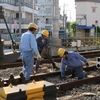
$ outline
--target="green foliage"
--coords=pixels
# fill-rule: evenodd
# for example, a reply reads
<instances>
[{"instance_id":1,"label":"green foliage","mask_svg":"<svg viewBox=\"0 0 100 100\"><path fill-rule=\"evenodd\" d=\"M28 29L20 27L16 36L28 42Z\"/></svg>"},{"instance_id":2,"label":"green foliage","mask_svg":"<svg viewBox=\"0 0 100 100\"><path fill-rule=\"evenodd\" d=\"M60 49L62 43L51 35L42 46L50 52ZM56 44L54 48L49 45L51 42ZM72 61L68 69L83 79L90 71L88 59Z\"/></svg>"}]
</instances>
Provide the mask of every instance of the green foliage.
<instances>
[{"instance_id":1,"label":"green foliage","mask_svg":"<svg viewBox=\"0 0 100 100\"><path fill-rule=\"evenodd\" d=\"M100 42L96 42L95 46L100 46Z\"/></svg>"},{"instance_id":2,"label":"green foliage","mask_svg":"<svg viewBox=\"0 0 100 100\"><path fill-rule=\"evenodd\" d=\"M68 29L70 36L74 35L75 37L76 33L76 26L79 25L75 22L71 22Z\"/></svg>"},{"instance_id":3,"label":"green foliage","mask_svg":"<svg viewBox=\"0 0 100 100\"><path fill-rule=\"evenodd\" d=\"M99 26L95 26L95 33L96 31L96 27L97 29L97 33L100 33L100 27Z\"/></svg>"}]
</instances>

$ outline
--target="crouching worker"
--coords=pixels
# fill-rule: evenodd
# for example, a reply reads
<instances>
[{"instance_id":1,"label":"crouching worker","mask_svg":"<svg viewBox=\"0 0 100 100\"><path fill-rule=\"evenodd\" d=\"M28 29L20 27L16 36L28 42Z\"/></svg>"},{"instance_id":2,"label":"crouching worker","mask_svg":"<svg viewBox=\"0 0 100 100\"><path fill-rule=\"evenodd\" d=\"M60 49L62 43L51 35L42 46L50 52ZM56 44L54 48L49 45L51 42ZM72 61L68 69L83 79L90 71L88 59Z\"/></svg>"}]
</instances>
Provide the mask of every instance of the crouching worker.
<instances>
[{"instance_id":1,"label":"crouching worker","mask_svg":"<svg viewBox=\"0 0 100 100\"><path fill-rule=\"evenodd\" d=\"M50 49L48 43L48 39L47 38L49 37L49 33L48 30L43 30L42 33L42 35L36 39L38 47L39 53L40 53L42 58L48 58L52 64L53 68L55 69L59 69L60 68L56 67L56 65L52 58L52 57L49 52ZM38 72L39 64L40 66L40 62L38 59L36 62L36 72Z\"/></svg>"},{"instance_id":2,"label":"crouching worker","mask_svg":"<svg viewBox=\"0 0 100 100\"><path fill-rule=\"evenodd\" d=\"M67 70L71 72L72 76L75 71L75 75L79 78L77 79L84 79L82 78L87 77L87 73L84 71L83 70L83 65L82 61L85 62L85 63L88 68L89 64L88 61L85 59L87 58L85 58L81 55L73 51L68 52L63 48L59 48L58 53L59 56L62 57L61 64L61 79L65 79L65 71L67 71Z\"/></svg>"}]
</instances>

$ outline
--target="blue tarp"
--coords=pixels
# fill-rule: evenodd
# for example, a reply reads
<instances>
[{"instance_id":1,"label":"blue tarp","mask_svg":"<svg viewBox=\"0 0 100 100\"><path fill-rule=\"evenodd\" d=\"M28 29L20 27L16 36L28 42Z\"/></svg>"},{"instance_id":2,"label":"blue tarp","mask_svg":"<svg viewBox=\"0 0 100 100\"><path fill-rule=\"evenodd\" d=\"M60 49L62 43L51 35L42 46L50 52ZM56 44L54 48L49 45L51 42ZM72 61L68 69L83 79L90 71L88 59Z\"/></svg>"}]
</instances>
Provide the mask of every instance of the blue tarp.
<instances>
[{"instance_id":1,"label":"blue tarp","mask_svg":"<svg viewBox=\"0 0 100 100\"><path fill-rule=\"evenodd\" d=\"M93 29L95 27L91 26L81 25L78 25L77 28L80 29Z\"/></svg>"}]
</instances>

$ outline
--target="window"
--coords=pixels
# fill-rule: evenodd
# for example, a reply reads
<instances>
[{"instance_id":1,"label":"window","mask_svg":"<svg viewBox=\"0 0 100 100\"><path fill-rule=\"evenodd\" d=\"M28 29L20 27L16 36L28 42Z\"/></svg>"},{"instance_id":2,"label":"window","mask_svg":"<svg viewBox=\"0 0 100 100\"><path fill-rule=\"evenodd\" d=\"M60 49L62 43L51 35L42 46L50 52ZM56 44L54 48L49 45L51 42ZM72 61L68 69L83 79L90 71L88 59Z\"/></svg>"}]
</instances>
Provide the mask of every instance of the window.
<instances>
[{"instance_id":1,"label":"window","mask_svg":"<svg viewBox=\"0 0 100 100\"><path fill-rule=\"evenodd\" d=\"M16 18L19 18L19 13L16 13Z\"/></svg>"},{"instance_id":2,"label":"window","mask_svg":"<svg viewBox=\"0 0 100 100\"><path fill-rule=\"evenodd\" d=\"M34 3L37 4L39 2L36 0L34 0Z\"/></svg>"},{"instance_id":3,"label":"window","mask_svg":"<svg viewBox=\"0 0 100 100\"><path fill-rule=\"evenodd\" d=\"M46 19L46 24L48 24L48 20L49 21L47 17Z\"/></svg>"},{"instance_id":4,"label":"window","mask_svg":"<svg viewBox=\"0 0 100 100\"><path fill-rule=\"evenodd\" d=\"M52 13L51 10L52 12L51 8L46 8L45 11L46 14L51 14Z\"/></svg>"},{"instance_id":5,"label":"window","mask_svg":"<svg viewBox=\"0 0 100 100\"><path fill-rule=\"evenodd\" d=\"M96 7L92 7L92 11L93 13L96 12Z\"/></svg>"}]
</instances>

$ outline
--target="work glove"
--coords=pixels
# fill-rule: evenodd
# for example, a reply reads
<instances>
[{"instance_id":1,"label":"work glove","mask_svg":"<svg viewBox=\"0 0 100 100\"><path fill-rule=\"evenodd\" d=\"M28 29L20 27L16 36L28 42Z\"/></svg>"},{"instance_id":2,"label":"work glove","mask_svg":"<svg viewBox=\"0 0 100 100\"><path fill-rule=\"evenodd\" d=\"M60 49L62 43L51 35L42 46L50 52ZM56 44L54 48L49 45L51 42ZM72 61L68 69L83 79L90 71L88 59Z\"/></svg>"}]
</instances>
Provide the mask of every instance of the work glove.
<instances>
[{"instance_id":1,"label":"work glove","mask_svg":"<svg viewBox=\"0 0 100 100\"><path fill-rule=\"evenodd\" d=\"M86 67L89 67L89 63L86 63Z\"/></svg>"},{"instance_id":2,"label":"work glove","mask_svg":"<svg viewBox=\"0 0 100 100\"><path fill-rule=\"evenodd\" d=\"M37 56L37 60L39 60L39 61L43 60L43 59L40 54L38 55Z\"/></svg>"}]
</instances>

